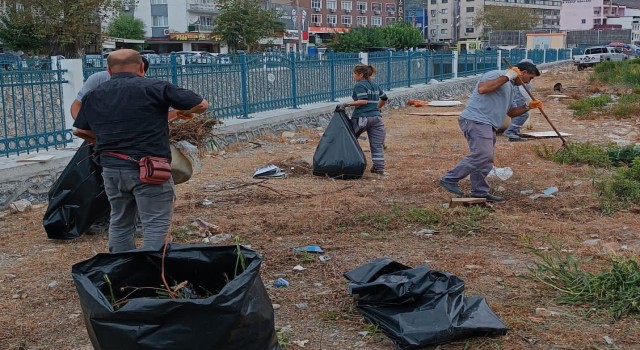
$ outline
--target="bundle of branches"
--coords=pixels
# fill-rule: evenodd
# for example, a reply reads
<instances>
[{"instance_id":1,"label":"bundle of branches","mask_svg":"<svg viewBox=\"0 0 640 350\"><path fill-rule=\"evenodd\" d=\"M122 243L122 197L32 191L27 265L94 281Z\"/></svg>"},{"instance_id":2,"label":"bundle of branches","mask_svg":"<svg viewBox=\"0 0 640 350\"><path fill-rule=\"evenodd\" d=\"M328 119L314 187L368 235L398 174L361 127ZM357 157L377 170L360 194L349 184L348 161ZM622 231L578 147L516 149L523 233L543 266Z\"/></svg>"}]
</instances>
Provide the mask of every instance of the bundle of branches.
<instances>
[{"instance_id":1,"label":"bundle of branches","mask_svg":"<svg viewBox=\"0 0 640 350\"><path fill-rule=\"evenodd\" d=\"M214 126L223 123L210 113L204 113L196 116L188 120L177 120L171 123L169 127L169 135L171 142L186 141L197 147L202 153L210 146L213 141L213 134Z\"/></svg>"}]
</instances>

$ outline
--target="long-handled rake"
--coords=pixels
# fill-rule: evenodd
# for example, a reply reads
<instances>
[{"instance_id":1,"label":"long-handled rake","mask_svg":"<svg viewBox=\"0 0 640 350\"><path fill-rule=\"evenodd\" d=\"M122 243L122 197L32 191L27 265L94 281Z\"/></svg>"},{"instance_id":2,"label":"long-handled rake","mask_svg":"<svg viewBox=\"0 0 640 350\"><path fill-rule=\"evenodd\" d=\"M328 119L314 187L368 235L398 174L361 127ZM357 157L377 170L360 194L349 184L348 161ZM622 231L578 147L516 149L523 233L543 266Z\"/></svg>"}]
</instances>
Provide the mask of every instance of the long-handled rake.
<instances>
[{"instance_id":1,"label":"long-handled rake","mask_svg":"<svg viewBox=\"0 0 640 350\"><path fill-rule=\"evenodd\" d=\"M548 117L544 111L540 106L538 109L552 128L556 133L561 140L562 142L562 147L566 148L568 150L567 142L561 134ZM524 89L532 100L536 100L532 94L520 77L518 75L517 79L521 81L520 82L522 85ZM511 68L513 67L506 58L503 58L503 60L508 67Z\"/></svg>"}]
</instances>

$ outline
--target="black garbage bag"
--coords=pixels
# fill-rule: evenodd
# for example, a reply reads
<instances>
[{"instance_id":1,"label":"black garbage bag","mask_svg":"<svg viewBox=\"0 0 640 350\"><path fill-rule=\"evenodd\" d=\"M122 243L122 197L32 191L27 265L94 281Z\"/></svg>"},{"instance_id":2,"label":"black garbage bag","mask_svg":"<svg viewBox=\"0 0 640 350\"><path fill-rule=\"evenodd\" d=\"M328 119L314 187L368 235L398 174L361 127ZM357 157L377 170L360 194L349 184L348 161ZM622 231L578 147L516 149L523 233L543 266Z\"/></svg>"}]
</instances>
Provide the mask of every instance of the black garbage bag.
<instances>
[{"instance_id":1,"label":"black garbage bag","mask_svg":"<svg viewBox=\"0 0 640 350\"><path fill-rule=\"evenodd\" d=\"M212 350L280 350L274 326L274 313L272 305L259 274L261 258L256 252L245 248L240 248L247 264L244 272L238 265L237 246L180 245L172 244L165 255L165 275L167 282L172 288L182 282L188 281L188 289L180 289L195 298L160 298L158 292L163 284L161 277L162 251L136 250L112 254L99 254L92 258L72 266L72 275L78 292L85 323L93 347L98 350L140 350L144 349L181 350L187 349ZM115 309L110 300L127 302L118 302ZM134 287L155 287L141 289ZM111 285L106 282L106 274Z\"/></svg>"},{"instance_id":2,"label":"black garbage bag","mask_svg":"<svg viewBox=\"0 0 640 350\"><path fill-rule=\"evenodd\" d=\"M110 207L104 188L104 183L101 174L101 167L95 163L93 153L93 146L84 142L48 192L48 206L43 219L43 224L48 238L55 239L71 239L76 238L83 234L97 219L108 218Z\"/></svg>"},{"instance_id":3,"label":"black garbage bag","mask_svg":"<svg viewBox=\"0 0 640 350\"><path fill-rule=\"evenodd\" d=\"M315 151L313 158L313 174L319 176L346 179L356 179L361 178L364 173L367 163L363 152L355 136L345 111L340 109L336 109L333 116L326 129Z\"/></svg>"},{"instance_id":4,"label":"black garbage bag","mask_svg":"<svg viewBox=\"0 0 640 350\"><path fill-rule=\"evenodd\" d=\"M357 307L367 321L377 325L390 336L399 349L417 349L425 346L439 344L476 336L493 336L506 334L507 328L490 309L484 298L476 297L464 297L464 282L459 278L448 273L434 271L423 265L412 268L385 258L372 261L344 274L350 282L349 291L354 297Z\"/></svg>"}]
</instances>

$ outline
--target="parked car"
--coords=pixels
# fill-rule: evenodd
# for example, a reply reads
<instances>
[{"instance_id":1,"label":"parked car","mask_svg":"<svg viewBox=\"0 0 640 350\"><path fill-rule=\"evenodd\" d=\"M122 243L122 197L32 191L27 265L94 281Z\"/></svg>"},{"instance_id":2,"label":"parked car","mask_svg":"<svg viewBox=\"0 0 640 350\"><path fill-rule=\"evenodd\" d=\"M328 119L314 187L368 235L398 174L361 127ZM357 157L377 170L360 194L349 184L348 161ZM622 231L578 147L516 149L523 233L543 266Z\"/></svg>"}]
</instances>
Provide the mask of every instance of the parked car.
<instances>
[{"instance_id":1,"label":"parked car","mask_svg":"<svg viewBox=\"0 0 640 350\"><path fill-rule=\"evenodd\" d=\"M585 69L585 68L594 66L599 63L605 61L622 61L628 59L628 56L622 52L620 48L604 46L596 46L592 47L585 48L583 55L577 55L573 56L574 65L576 66L579 71Z\"/></svg>"},{"instance_id":2,"label":"parked car","mask_svg":"<svg viewBox=\"0 0 640 350\"><path fill-rule=\"evenodd\" d=\"M214 56L206 51L180 51L175 53L179 56L179 60L181 59L180 57L184 57L185 63L188 64L203 64L212 63L214 60Z\"/></svg>"},{"instance_id":3,"label":"parked car","mask_svg":"<svg viewBox=\"0 0 640 350\"><path fill-rule=\"evenodd\" d=\"M9 53L0 53L0 69L5 70L17 70L21 65L21 63L22 59L17 55Z\"/></svg>"}]
</instances>

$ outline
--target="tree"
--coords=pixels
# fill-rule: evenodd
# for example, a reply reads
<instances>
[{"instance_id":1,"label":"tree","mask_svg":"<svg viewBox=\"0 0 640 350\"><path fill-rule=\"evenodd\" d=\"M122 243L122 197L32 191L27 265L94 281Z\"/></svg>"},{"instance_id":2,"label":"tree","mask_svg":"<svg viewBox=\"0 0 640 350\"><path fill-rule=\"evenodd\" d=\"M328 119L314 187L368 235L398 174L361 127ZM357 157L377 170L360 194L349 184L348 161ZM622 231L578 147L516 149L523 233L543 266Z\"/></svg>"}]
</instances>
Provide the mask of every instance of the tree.
<instances>
[{"instance_id":1,"label":"tree","mask_svg":"<svg viewBox=\"0 0 640 350\"><path fill-rule=\"evenodd\" d=\"M476 21L486 27L489 27L493 30L529 30L537 26L540 22L540 18L534 10L525 7L505 6L493 6L489 5L484 7L484 10L479 11L476 15Z\"/></svg>"},{"instance_id":2,"label":"tree","mask_svg":"<svg viewBox=\"0 0 640 350\"><path fill-rule=\"evenodd\" d=\"M400 49L414 47L422 42L422 36L421 32L410 24L404 22L400 22L393 25L381 28L361 27L355 28L348 32L343 34L335 34L329 46L335 51L352 52L365 50L371 47L386 47Z\"/></svg>"},{"instance_id":3,"label":"tree","mask_svg":"<svg viewBox=\"0 0 640 350\"><path fill-rule=\"evenodd\" d=\"M107 34L111 37L130 39L144 39L145 35L145 25L143 21L139 19L134 18L132 15L123 13L113 19L109 24L107 28Z\"/></svg>"},{"instance_id":4,"label":"tree","mask_svg":"<svg viewBox=\"0 0 640 350\"><path fill-rule=\"evenodd\" d=\"M44 36L44 34L41 29L32 18L26 19L14 8L9 8L0 18L0 39L6 47L13 49L15 51L23 51L24 53L33 54L37 53L40 48L40 44Z\"/></svg>"},{"instance_id":5,"label":"tree","mask_svg":"<svg viewBox=\"0 0 640 350\"><path fill-rule=\"evenodd\" d=\"M124 3L130 3L131 0L75 0L71 1L63 0L6 0L7 8L12 9L2 15L0 22L5 33L11 33L12 28L24 28L31 29L31 36L38 44L37 53L51 55L61 54L69 58L77 57L82 53L85 46L101 34L100 26L103 19L121 9ZM1 40L17 45L25 45L23 40L14 42L9 38L0 36Z\"/></svg>"},{"instance_id":6,"label":"tree","mask_svg":"<svg viewBox=\"0 0 640 350\"><path fill-rule=\"evenodd\" d=\"M263 9L261 0L223 0L219 2L220 12L215 21L214 26L213 35L222 38L227 44L232 51L243 50L252 53L259 51L260 47L259 40L284 33L285 29L284 24L279 21L279 15L276 11Z\"/></svg>"}]
</instances>

